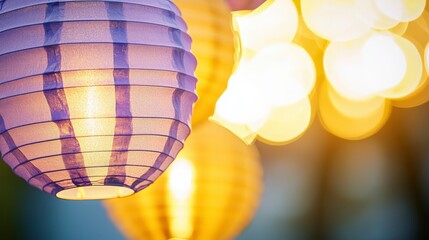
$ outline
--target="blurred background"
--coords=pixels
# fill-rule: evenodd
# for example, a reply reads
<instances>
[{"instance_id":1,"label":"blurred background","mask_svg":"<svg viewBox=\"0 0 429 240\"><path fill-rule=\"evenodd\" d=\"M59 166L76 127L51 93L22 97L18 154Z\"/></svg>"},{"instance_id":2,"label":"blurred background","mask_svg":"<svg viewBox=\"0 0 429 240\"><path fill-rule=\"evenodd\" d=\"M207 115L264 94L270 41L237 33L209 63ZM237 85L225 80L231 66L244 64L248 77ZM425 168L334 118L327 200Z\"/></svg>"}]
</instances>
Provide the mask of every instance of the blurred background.
<instances>
[{"instance_id":1,"label":"blurred background","mask_svg":"<svg viewBox=\"0 0 429 240\"><path fill-rule=\"evenodd\" d=\"M274 146L259 142L255 143L260 152L264 175L264 190L259 208L250 224L237 239L242 240L270 239L275 240L289 239L293 240L310 239L363 239L376 240L429 239L429 129L427 125L429 117L429 103L412 108L393 108L390 117L381 130L369 137L358 141L344 140L333 135L324 129L317 115L303 136L291 143L281 146ZM67 201L58 199L29 186L21 179L14 175L5 163L0 162L0 239L107 239L118 240L124 238L111 221L101 201ZM263 0L229 1L232 10L253 9L261 4Z\"/></svg>"}]
</instances>

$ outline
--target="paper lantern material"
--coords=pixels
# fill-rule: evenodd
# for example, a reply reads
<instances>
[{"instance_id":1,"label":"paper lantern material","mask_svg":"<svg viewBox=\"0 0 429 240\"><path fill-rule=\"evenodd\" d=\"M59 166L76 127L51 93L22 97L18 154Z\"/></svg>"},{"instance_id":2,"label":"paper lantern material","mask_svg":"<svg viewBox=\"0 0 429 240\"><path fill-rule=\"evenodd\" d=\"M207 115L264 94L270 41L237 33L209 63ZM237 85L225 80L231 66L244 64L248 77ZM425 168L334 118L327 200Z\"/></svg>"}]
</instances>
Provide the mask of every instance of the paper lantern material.
<instances>
[{"instance_id":1,"label":"paper lantern material","mask_svg":"<svg viewBox=\"0 0 429 240\"><path fill-rule=\"evenodd\" d=\"M191 39L186 33L187 29L178 9L171 1L161 0L139 1L135 0L97 1L71 1L24 0L20 1L3 1L0 5L0 117L0 148L4 160L16 173L30 184L53 195L68 199L93 199L126 196L147 187L166 169L183 146L183 142L190 132L189 125L193 104L196 100L194 71L196 66L196 58L190 53Z\"/></svg>"},{"instance_id":2,"label":"paper lantern material","mask_svg":"<svg viewBox=\"0 0 429 240\"><path fill-rule=\"evenodd\" d=\"M209 240L232 239L248 224L258 206L262 187L262 171L256 146L248 146L232 133L216 124L209 122L205 122L195 128L186 142L186 146L179 154L177 159L161 177L157 182L144 191L127 198L109 200L104 202L111 218L128 239L160 240L165 239L200 239Z\"/></svg>"},{"instance_id":3,"label":"paper lantern material","mask_svg":"<svg viewBox=\"0 0 429 240\"><path fill-rule=\"evenodd\" d=\"M234 56L235 52L233 40L232 25L232 20L230 11L224 0L174 0L183 15L183 17L187 24L189 29L189 35L193 38L192 51L198 60L198 64L195 73L198 80L196 91L199 98L195 105L192 120L192 125L195 126L207 120L214 113L215 105L219 97L225 90L234 65Z\"/></svg>"}]
</instances>

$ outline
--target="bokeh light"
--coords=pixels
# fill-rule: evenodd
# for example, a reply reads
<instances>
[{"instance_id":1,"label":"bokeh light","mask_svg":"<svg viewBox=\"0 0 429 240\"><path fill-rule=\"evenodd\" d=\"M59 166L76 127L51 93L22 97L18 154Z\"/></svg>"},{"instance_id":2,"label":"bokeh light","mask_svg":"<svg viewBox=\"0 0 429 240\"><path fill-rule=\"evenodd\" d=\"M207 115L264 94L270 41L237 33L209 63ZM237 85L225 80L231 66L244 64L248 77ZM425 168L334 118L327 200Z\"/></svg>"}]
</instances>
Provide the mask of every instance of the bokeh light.
<instances>
[{"instance_id":1,"label":"bokeh light","mask_svg":"<svg viewBox=\"0 0 429 240\"><path fill-rule=\"evenodd\" d=\"M217 103L215 114L212 119L221 124L233 132L247 143L252 143L259 133L261 139L275 144L288 142L295 139L307 129L314 113L310 104L309 95L312 91L316 82L316 69L312 58L303 47L290 41L295 39L299 20L296 8L293 1L268 1L252 12L239 12L234 14L234 27L238 34L240 42L238 46L241 57L234 72L230 78L227 90L221 97ZM292 123L291 128L285 129L282 124ZM284 18L287 14L289 19ZM265 34L260 34L261 30ZM297 120L302 117L301 121Z\"/></svg>"},{"instance_id":2,"label":"bokeh light","mask_svg":"<svg viewBox=\"0 0 429 240\"><path fill-rule=\"evenodd\" d=\"M379 96L375 96L364 99L359 100L347 98L338 93L333 87L327 84L326 90L329 98L329 100L332 104L334 108L344 115L351 118L359 118L373 114L381 109L385 103L385 98Z\"/></svg>"},{"instance_id":3,"label":"bokeh light","mask_svg":"<svg viewBox=\"0 0 429 240\"><path fill-rule=\"evenodd\" d=\"M249 81L249 63L242 59L235 71L230 78L228 88L218 100L216 106L216 110L214 115L211 119L216 122L217 122L228 129L248 144L252 143L256 137L256 132L254 129L260 128L264 123L270 113L270 106L268 102L260 99L265 99L262 92L254 82Z\"/></svg>"},{"instance_id":4,"label":"bokeh light","mask_svg":"<svg viewBox=\"0 0 429 240\"><path fill-rule=\"evenodd\" d=\"M319 117L324 128L334 135L349 140L358 140L366 138L374 134L382 127L387 120L390 114L391 108L389 101L383 101L382 104L379 104L378 108L371 111L368 111L366 115L354 116L347 115L343 113L336 107L332 101L334 99L329 97L328 84L325 82L321 87L319 94ZM358 106L360 104L348 104L349 107ZM356 109L359 110L360 106ZM349 110L353 112L353 109Z\"/></svg>"},{"instance_id":5,"label":"bokeh light","mask_svg":"<svg viewBox=\"0 0 429 240\"><path fill-rule=\"evenodd\" d=\"M257 130L258 135L258 139L269 144L273 144L276 145L281 144L285 144L294 140L304 133L307 128L308 128L311 121L312 110L311 106L310 101L307 96L299 101L292 104L279 107L272 108L271 112L267 120L262 127Z\"/></svg>"},{"instance_id":6,"label":"bokeh light","mask_svg":"<svg viewBox=\"0 0 429 240\"><path fill-rule=\"evenodd\" d=\"M402 22L398 23L395 27L390 28L389 31L397 35L401 36L407 31L408 25L410 23L406 22Z\"/></svg>"},{"instance_id":7,"label":"bokeh light","mask_svg":"<svg viewBox=\"0 0 429 240\"><path fill-rule=\"evenodd\" d=\"M303 17L308 27L316 34L330 41L347 41L355 39L364 35L370 30L370 26L362 22L356 11L355 0L301 0L301 9Z\"/></svg>"},{"instance_id":8,"label":"bokeh light","mask_svg":"<svg viewBox=\"0 0 429 240\"><path fill-rule=\"evenodd\" d=\"M258 101L258 89L250 84L242 88L235 90L229 90L224 93L218 101L217 106L217 110L216 115L217 115L233 123L242 124L260 122L266 118L262 116L269 114L268 111L262 111L268 107L261 102L263 101ZM266 112L266 114L262 113Z\"/></svg>"},{"instance_id":9,"label":"bokeh light","mask_svg":"<svg viewBox=\"0 0 429 240\"><path fill-rule=\"evenodd\" d=\"M265 98L271 105L276 107L289 105L306 98L313 88L315 84L315 69L314 64L309 54L301 46L291 43L286 42L274 44L260 50L253 58L250 63L249 72L249 80L255 82L259 90L263 92Z\"/></svg>"},{"instance_id":10,"label":"bokeh light","mask_svg":"<svg viewBox=\"0 0 429 240\"><path fill-rule=\"evenodd\" d=\"M421 60L426 67L425 51L425 47L429 41L429 14L426 9L420 17L413 21L408 23L408 26L403 36L405 38L413 44L417 49L419 53ZM424 67L420 81L418 85L414 91L406 96L399 99L393 99L392 103L395 107L406 108L415 107L425 103L429 101L428 70Z\"/></svg>"},{"instance_id":11,"label":"bokeh light","mask_svg":"<svg viewBox=\"0 0 429 240\"><path fill-rule=\"evenodd\" d=\"M358 0L302 1L314 4L331 1L333 10L318 13L313 16L327 16L320 22L311 22L321 29L308 27L301 10L301 0L293 0L294 8L273 7L281 1L268 0L260 10L235 13L248 34L236 28L236 40L244 40L237 47L235 71L231 77L234 46L225 31L229 30L229 11L224 8L227 1L235 9L252 9L265 0L173 0L187 3L188 9L180 8L188 20L189 31L193 37L193 51L201 53L197 74L208 82L200 81L197 86L201 89L193 120L193 130L199 131L217 99L210 93L223 91L229 78L228 87L216 105L217 110L212 119L220 123L249 144L257 140L256 145L261 151L265 188L261 207L250 226L236 240L265 239L427 239L429 187L429 134L427 126L429 92L429 7L418 16L425 3L419 0ZM128 207L123 218L114 221L132 226L136 232L143 231L148 224L151 230L142 234L145 239L166 239L165 233L189 239L197 232L203 232L219 223L217 216L226 215L229 221L222 221L222 234L231 230L233 225L229 222L244 215L250 220L252 213L243 214L230 211L210 211L215 216L205 221L195 215L206 211L191 205L206 202L194 200L200 192L212 204L227 200L206 194L206 187L200 188L196 182L208 182L199 178L215 176L216 190L238 191L243 189L242 185L226 184L222 181L232 176L240 178L249 161L238 162L230 173L219 175L214 173L237 159L217 159L209 164L202 161L193 164L191 157L183 156L176 160L160 180L164 183L160 191L155 184L145 190L146 196L141 198L146 207ZM99 201L71 202L45 196L16 179L6 165L0 165L0 188L3 192L0 219L3 239L124 239L108 219ZM90 72L64 73L62 77L75 85L81 80L101 84L108 74L96 76ZM75 131L97 135L107 131L91 120L85 120L83 124L76 125ZM301 56L308 55L315 70L315 79L311 85L296 73L308 69L307 60L299 59L295 51ZM202 152L213 145L225 142L233 147L227 152L235 152L244 145L236 137L232 144L224 139L234 136L226 131L228 137L198 147ZM333 68L343 66L339 83L327 79L325 67ZM330 58L331 46L345 45L336 54L335 65L327 66L323 58ZM89 89L80 101L103 98L103 94ZM105 145L112 141L93 143L82 140L82 148L89 150ZM79 108L88 116L104 111L87 105ZM337 34L339 27L354 24L363 28L343 28L344 36ZM234 203L243 203L234 195L227 199L235 199ZM144 213L141 218L130 216L137 212ZM199 175L198 167L204 167L205 174ZM0 30L9 24L0 20ZM206 135L199 143L211 138ZM414 109L399 109L424 105ZM225 152L221 149L216 149L216 154ZM109 119L105 126L114 125ZM372 84L361 84L366 79ZM283 1L289 7L292 1ZM345 12L333 11L348 8ZM151 83L164 80L154 79ZM109 108L115 107L108 101ZM216 129L224 133L225 129Z\"/></svg>"},{"instance_id":12,"label":"bokeh light","mask_svg":"<svg viewBox=\"0 0 429 240\"><path fill-rule=\"evenodd\" d=\"M256 51L267 46L267 45L278 42L287 41L291 41L294 37L297 31L298 25L298 17L296 8L292 0L268 0L254 11L242 11L234 12L234 28L239 30L241 38L241 42L242 48L248 48Z\"/></svg>"},{"instance_id":13,"label":"bokeh light","mask_svg":"<svg viewBox=\"0 0 429 240\"><path fill-rule=\"evenodd\" d=\"M400 82L393 87L381 93L380 95L386 97L386 98L397 99L405 97L415 91L418 86L422 80L422 76L426 79L426 74L423 75L423 66L422 62L421 57L418 50L413 43L406 39L396 35L395 41L402 50L405 55L406 61L406 71L404 76ZM390 72L394 72L391 68ZM387 68L386 71L390 71Z\"/></svg>"},{"instance_id":14,"label":"bokeh light","mask_svg":"<svg viewBox=\"0 0 429 240\"><path fill-rule=\"evenodd\" d=\"M371 27L375 29L382 30L389 29L398 25L399 22L400 21L389 17L381 12L377 7L374 1L375 0L358 0L354 3L356 4L357 15L358 14L360 19L365 23Z\"/></svg>"},{"instance_id":15,"label":"bokeh light","mask_svg":"<svg viewBox=\"0 0 429 240\"><path fill-rule=\"evenodd\" d=\"M392 101L392 105L396 107L403 108L410 108L419 106L429 101L429 83L425 78L425 81L421 84L419 86L414 92L407 97L404 98L397 101L393 100Z\"/></svg>"},{"instance_id":16,"label":"bokeh light","mask_svg":"<svg viewBox=\"0 0 429 240\"><path fill-rule=\"evenodd\" d=\"M429 41L429 13L423 10L426 5L424 1L344 0L300 0L293 3L284 1L267 1L257 9L234 13L234 26L239 43L237 47L240 53L236 69L229 81L228 89L218 103L214 119L238 135L247 143L251 143L257 138L261 141L271 144L286 144L298 138L306 131L316 112L320 113L319 117L326 130L341 138L358 140L373 135L384 125L389 116L391 107L414 107L429 101L428 66L429 53L426 46ZM299 125L294 125L294 131L290 131L289 124L298 114L295 107L302 103L301 113L304 121ZM316 96L319 101L311 105L311 95ZM286 22L288 13L290 20Z\"/></svg>"},{"instance_id":17,"label":"bokeh light","mask_svg":"<svg viewBox=\"0 0 429 240\"><path fill-rule=\"evenodd\" d=\"M324 64L327 77L331 84L338 92L344 96L357 99L369 97L380 94L399 85L401 82L405 85L408 83L412 87L416 80L419 81L421 73L418 69L419 57L415 50L400 37L388 32L374 32L366 37L347 42L332 42L328 47L325 53Z\"/></svg>"},{"instance_id":18,"label":"bokeh light","mask_svg":"<svg viewBox=\"0 0 429 240\"><path fill-rule=\"evenodd\" d=\"M414 20L420 16L425 8L426 0L374 0L376 6L382 13L391 18L402 22L406 22Z\"/></svg>"},{"instance_id":19,"label":"bokeh light","mask_svg":"<svg viewBox=\"0 0 429 240\"><path fill-rule=\"evenodd\" d=\"M367 39L361 49L361 54L363 67L364 81L368 83L372 83L372 86L368 86L378 92L391 88L399 84L405 75L407 67L406 57L404 52L395 40L394 35L379 33L381 34L374 34Z\"/></svg>"}]
</instances>

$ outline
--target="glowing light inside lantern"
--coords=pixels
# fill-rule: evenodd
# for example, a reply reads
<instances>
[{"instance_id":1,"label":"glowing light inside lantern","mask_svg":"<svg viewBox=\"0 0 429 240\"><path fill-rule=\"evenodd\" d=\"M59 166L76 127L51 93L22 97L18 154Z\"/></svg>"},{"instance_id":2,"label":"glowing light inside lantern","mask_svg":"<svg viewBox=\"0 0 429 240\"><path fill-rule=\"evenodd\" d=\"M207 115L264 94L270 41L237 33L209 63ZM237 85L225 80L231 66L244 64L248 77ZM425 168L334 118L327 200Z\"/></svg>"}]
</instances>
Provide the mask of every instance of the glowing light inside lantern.
<instances>
[{"instance_id":1,"label":"glowing light inside lantern","mask_svg":"<svg viewBox=\"0 0 429 240\"><path fill-rule=\"evenodd\" d=\"M191 51L191 39L187 32L187 28L179 10L172 1L54 1L34 0L30 1L3 1L0 15L0 53L0 64L2 68L0 75L0 133L2 158L16 173L30 184L52 195L68 199L99 199L129 195L150 185L164 171L177 155L190 132L189 123L193 106L197 98L195 94L196 79L194 75L196 60Z\"/></svg>"},{"instance_id":2,"label":"glowing light inside lantern","mask_svg":"<svg viewBox=\"0 0 429 240\"><path fill-rule=\"evenodd\" d=\"M173 164L169 173L169 190L172 194L172 197L176 200L180 201L184 201L190 198L193 191L193 186L194 172L193 167L189 160L181 158L178 158Z\"/></svg>"},{"instance_id":3,"label":"glowing light inside lantern","mask_svg":"<svg viewBox=\"0 0 429 240\"><path fill-rule=\"evenodd\" d=\"M88 88L88 96L86 108L86 112L87 116L95 116L90 113L95 113L97 110L97 105L101 104L97 101L96 93L97 95L97 88L93 87L89 87L91 88ZM95 135L95 134L97 127L96 120L94 119L89 118L87 121L88 134L91 135Z\"/></svg>"},{"instance_id":4,"label":"glowing light inside lantern","mask_svg":"<svg viewBox=\"0 0 429 240\"><path fill-rule=\"evenodd\" d=\"M190 161L179 157L172 165L168 177L168 191L169 213L175 217L170 218L170 225L173 236L179 236L184 239L190 238L193 230L192 213L193 209L192 208L193 200L192 196L194 189L194 170Z\"/></svg>"},{"instance_id":5,"label":"glowing light inside lantern","mask_svg":"<svg viewBox=\"0 0 429 240\"><path fill-rule=\"evenodd\" d=\"M107 87L94 86L83 88L74 88L64 90L69 103L70 113L71 118L82 119L81 121L72 120L76 135L84 137L78 138L80 148L82 152L84 162L87 167L86 171L90 177L88 178L93 182L99 182L100 184L108 173L108 167L101 167L109 165L114 135L115 124L114 120L109 122L101 121L100 116L108 116L109 112L115 112L115 97L114 87ZM84 197L83 188L79 191Z\"/></svg>"},{"instance_id":6,"label":"glowing light inside lantern","mask_svg":"<svg viewBox=\"0 0 429 240\"><path fill-rule=\"evenodd\" d=\"M262 191L262 174L258 151L255 146L248 146L228 130L211 122L205 122L194 129L183 150L179 153L178 157L161 177L151 186L135 195L122 199L115 199L104 201L105 205L113 222L118 226L127 239L198 239L207 240L234 239L249 222L257 209Z\"/></svg>"},{"instance_id":7,"label":"glowing light inside lantern","mask_svg":"<svg viewBox=\"0 0 429 240\"><path fill-rule=\"evenodd\" d=\"M68 189L60 192L55 196L62 199L85 200L97 200L102 196L105 198L119 198L123 197L128 196L134 193L132 189L116 186L88 186L84 187L80 187Z\"/></svg>"}]
</instances>

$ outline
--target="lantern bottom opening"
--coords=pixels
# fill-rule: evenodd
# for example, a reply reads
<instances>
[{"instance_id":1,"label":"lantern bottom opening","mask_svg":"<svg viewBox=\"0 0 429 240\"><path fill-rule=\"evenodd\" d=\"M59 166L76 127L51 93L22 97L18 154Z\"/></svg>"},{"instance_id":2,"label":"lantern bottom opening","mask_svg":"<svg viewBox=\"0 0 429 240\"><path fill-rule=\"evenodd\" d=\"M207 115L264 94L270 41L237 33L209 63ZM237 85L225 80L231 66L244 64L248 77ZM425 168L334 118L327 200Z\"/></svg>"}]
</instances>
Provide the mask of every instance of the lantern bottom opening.
<instances>
[{"instance_id":1,"label":"lantern bottom opening","mask_svg":"<svg viewBox=\"0 0 429 240\"><path fill-rule=\"evenodd\" d=\"M134 190L127 187L121 186L115 186L102 185L98 186L89 186L77 187L64 190L57 193L56 197L67 200L94 200L114 198L125 197L130 195L134 193Z\"/></svg>"}]
</instances>

